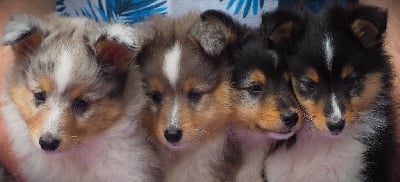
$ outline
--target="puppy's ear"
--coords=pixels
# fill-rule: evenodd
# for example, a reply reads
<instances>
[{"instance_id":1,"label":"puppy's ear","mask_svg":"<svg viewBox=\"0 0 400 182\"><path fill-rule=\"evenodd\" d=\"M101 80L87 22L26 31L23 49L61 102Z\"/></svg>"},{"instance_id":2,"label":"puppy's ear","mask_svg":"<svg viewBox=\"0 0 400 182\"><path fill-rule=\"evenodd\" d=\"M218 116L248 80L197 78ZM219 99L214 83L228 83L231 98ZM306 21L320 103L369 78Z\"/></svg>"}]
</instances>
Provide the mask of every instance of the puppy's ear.
<instances>
[{"instance_id":1,"label":"puppy's ear","mask_svg":"<svg viewBox=\"0 0 400 182\"><path fill-rule=\"evenodd\" d=\"M307 17L308 14L305 10L300 12L300 8L298 11L286 9L280 9L276 11L269 13L263 13L262 18L261 31L264 36L265 41L268 48L275 48L280 49L285 51L289 49L303 36L305 29Z\"/></svg>"},{"instance_id":2,"label":"puppy's ear","mask_svg":"<svg viewBox=\"0 0 400 182\"><path fill-rule=\"evenodd\" d=\"M28 56L40 47L44 37L44 32L41 28L41 24L38 18L32 16L26 15L15 15L10 17L5 27L3 37L1 41L2 45L10 45L14 53L14 55L17 61L28 60Z\"/></svg>"},{"instance_id":3,"label":"puppy's ear","mask_svg":"<svg viewBox=\"0 0 400 182\"><path fill-rule=\"evenodd\" d=\"M360 42L363 46L367 48L372 47L376 45L381 45L384 37L384 33L386 32L387 16L387 11L377 7L365 6L356 6L352 12L351 17L351 24L350 26L351 30L355 36Z\"/></svg>"},{"instance_id":4,"label":"puppy's ear","mask_svg":"<svg viewBox=\"0 0 400 182\"><path fill-rule=\"evenodd\" d=\"M110 68L122 71L127 70L136 57L145 45L151 38L151 32L144 33L141 28L128 26L123 24L113 24L105 26L103 33L94 45L94 50L98 61L106 68Z\"/></svg>"},{"instance_id":5,"label":"puppy's ear","mask_svg":"<svg viewBox=\"0 0 400 182\"><path fill-rule=\"evenodd\" d=\"M240 35L241 28L237 22L233 20L230 16L220 11L214 10L207 10L200 15L200 20L192 29L190 35L194 40L198 42L206 53L211 56L216 56L220 55L223 50L230 44L234 42Z\"/></svg>"}]
</instances>

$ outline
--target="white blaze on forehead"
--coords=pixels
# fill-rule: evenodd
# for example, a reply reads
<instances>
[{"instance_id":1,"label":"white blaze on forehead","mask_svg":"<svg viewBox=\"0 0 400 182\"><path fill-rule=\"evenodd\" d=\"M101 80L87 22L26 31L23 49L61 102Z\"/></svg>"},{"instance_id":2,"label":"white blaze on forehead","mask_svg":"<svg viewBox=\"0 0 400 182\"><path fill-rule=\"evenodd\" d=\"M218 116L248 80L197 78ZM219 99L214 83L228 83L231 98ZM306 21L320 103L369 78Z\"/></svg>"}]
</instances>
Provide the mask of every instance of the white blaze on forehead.
<instances>
[{"instance_id":1,"label":"white blaze on forehead","mask_svg":"<svg viewBox=\"0 0 400 182\"><path fill-rule=\"evenodd\" d=\"M332 39L330 35L328 34L325 35L325 40L323 42L325 58L326 64L328 68L328 70L332 70L332 61L334 53L334 48L332 44Z\"/></svg>"},{"instance_id":2,"label":"white blaze on forehead","mask_svg":"<svg viewBox=\"0 0 400 182\"><path fill-rule=\"evenodd\" d=\"M56 102L55 100L55 104L53 104L50 110L49 116L48 117L44 124L43 131L43 133L47 133L56 134L59 130L61 116L63 108L62 107L57 100Z\"/></svg>"},{"instance_id":3,"label":"white blaze on forehead","mask_svg":"<svg viewBox=\"0 0 400 182\"><path fill-rule=\"evenodd\" d=\"M179 109L178 102L176 99L174 102L173 108L172 108L170 117L167 124L167 127L172 127L179 128L179 120L178 116L179 112L178 114Z\"/></svg>"},{"instance_id":4,"label":"white blaze on forehead","mask_svg":"<svg viewBox=\"0 0 400 182\"><path fill-rule=\"evenodd\" d=\"M66 50L62 50L60 58L58 61L58 64L56 65L55 76L55 80L57 87L59 93L63 92L66 88L71 78L72 71L73 67L73 59L70 51Z\"/></svg>"},{"instance_id":5,"label":"white blaze on forehead","mask_svg":"<svg viewBox=\"0 0 400 182\"><path fill-rule=\"evenodd\" d=\"M332 92L331 99L331 103L332 113L330 115L330 120L333 122L337 122L342 119L342 114L338 105L338 102L335 94L333 93Z\"/></svg>"},{"instance_id":6,"label":"white blaze on forehead","mask_svg":"<svg viewBox=\"0 0 400 182\"><path fill-rule=\"evenodd\" d=\"M172 48L166 52L165 56L164 57L163 71L172 86L176 86L176 84L178 77L180 68L181 52L181 47L179 43L180 42L176 42Z\"/></svg>"}]
</instances>

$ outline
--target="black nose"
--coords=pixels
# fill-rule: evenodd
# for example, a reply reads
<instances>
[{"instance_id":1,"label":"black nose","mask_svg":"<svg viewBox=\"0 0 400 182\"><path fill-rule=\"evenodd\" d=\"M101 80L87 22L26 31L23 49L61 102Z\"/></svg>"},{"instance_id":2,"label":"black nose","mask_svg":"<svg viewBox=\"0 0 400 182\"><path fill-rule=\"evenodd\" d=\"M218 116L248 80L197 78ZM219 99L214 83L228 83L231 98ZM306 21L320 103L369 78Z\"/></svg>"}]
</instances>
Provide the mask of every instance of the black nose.
<instances>
[{"instance_id":1,"label":"black nose","mask_svg":"<svg viewBox=\"0 0 400 182\"><path fill-rule=\"evenodd\" d=\"M172 143L176 143L179 142L182 137L182 130L174 128L171 128L164 131L164 136L168 142Z\"/></svg>"},{"instance_id":2,"label":"black nose","mask_svg":"<svg viewBox=\"0 0 400 182\"><path fill-rule=\"evenodd\" d=\"M328 122L327 125L328 129L330 130L333 135L337 135L343 130L345 125L345 121L344 120L340 120L336 122Z\"/></svg>"},{"instance_id":3,"label":"black nose","mask_svg":"<svg viewBox=\"0 0 400 182\"><path fill-rule=\"evenodd\" d=\"M289 112L285 112L281 114L281 118L285 125L286 126L290 128L296 125L298 121L299 117L297 113L292 111L287 111Z\"/></svg>"},{"instance_id":4,"label":"black nose","mask_svg":"<svg viewBox=\"0 0 400 182\"><path fill-rule=\"evenodd\" d=\"M51 136L41 136L39 139L39 143L42 149L46 151L52 151L56 150L59 146L60 140L57 139Z\"/></svg>"}]
</instances>

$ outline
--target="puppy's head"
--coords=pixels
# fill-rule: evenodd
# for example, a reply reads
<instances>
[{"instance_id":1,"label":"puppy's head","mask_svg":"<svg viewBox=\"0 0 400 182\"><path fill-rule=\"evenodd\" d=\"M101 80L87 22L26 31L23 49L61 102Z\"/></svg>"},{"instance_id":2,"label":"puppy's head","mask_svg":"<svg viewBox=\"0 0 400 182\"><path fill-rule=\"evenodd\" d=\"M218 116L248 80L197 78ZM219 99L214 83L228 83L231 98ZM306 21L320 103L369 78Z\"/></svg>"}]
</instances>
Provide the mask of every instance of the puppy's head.
<instances>
[{"instance_id":1,"label":"puppy's head","mask_svg":"<svg viewBox=\"0 0 400 182\"><path fill-rule=\"evenodd\" d=\"M292 77L294 90L299 102L309 114L317 129L331 136L336 136L356 124L361 115L374 107L382 94L390 89L390 66L382 48L383 38L386 28L387 12L378 8L367 6L352 6L344 7L337 5L333 5L318 15L306 18L300 14L288 13L288 18L282 20L276 15L270 14L264 15L264 26L273 27L281 32L273 31L267 35L267 39L277 46L284 45L295 45L285 52ZM267 25L270 18L279 19L275 25ZM276 14L283 13L277 10ZM298 35L292 32L301 32Z\"/></svg>"},{"instance_id":2,"label":"puppy's head","mask_svg":"<svg viewBox=\"0 0 400 182\"><path fill-rule=\"evenodd\" d=\"M230 114L230 89L229 70L225 54L226 48L236 37L235 23L228 15L215 11L208 11L201 14L189 14L178 19L173 19L166 17L155 17L149 21L155 33L153 40L139 55L137 59L143 73L145 91L150 101L144 115L144 124L159 142L175 148L206 140L221 132Z\"/></svg>"},{"instance_id":3,"label":"puppy's head","mask_svg":"<svg viewBox=\"0 0 400 182\"><path fill-rule=\"evenodd\" d=\"M264 43L262 35L257 32L250 32L239 45L239 46L232 51L234 64L233 81L238 95L235 100L235 107L234 118L238 120L245 128L263 134L267 134L272 137L278 139L286 139L293 135L301 124L302 116L292 90L289 74L286 64L279 56L275 50L270 48Z\"/></svg>"},{"instance_id":4,"label":"puppy's head","mask_svg":"<svg viewBox=\"0 0 400 182\"><path fill-rule=\"evenodd\" d=\"M124 107L122 96L129 65L139 47L135 41L125 38L136 33L132 29L118 24L101 26L92 21L80 18L66 18L54 16L40 18L24 15L12 16L7 24L2 42L11 46L15 56L14 65L8 75L7 90L10 97L27 126L33 145L46 151L66 151L75 148L87 138L96 135L113 126L119 119Z\"/></svg>"}]
</instances>

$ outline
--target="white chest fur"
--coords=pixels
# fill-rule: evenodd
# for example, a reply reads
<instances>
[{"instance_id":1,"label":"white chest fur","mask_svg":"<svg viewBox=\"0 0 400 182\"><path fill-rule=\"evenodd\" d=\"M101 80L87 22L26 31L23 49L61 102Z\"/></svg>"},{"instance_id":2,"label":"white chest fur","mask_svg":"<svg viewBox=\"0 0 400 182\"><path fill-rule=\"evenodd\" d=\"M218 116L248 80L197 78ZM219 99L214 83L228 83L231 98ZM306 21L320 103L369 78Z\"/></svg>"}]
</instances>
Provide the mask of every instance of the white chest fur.
<instances>
[{"instance_id":1,"label":"white chest fur","mask_svg":"<svg viewBox=\"0 0 400 182\"><path fill-rule=\"evenodd\" d=\"M160 151L166 172L166 181L171 182L193 182L214 181L218 181L217 172L215 170L217 166L223 166L223 160L225 153L224 147L225 147L227 136L226 134L221 134L212 140L200 146L189 146L190 148L183 150L175 150L168 148L162 148Z\"/></svg>"},{"instance_id":2,"label":"white chest fur","mask_svg":"<svg viewBox=\"0 0 400 182\"><path fill-rule=\"evenodd\" d=\"M249 132L249 133L241 131L235 131L234 136L240 147L242 158L242 162L240 167L235 177L235 181L238 182L248 181L255 182L263 182L264 180L263 174L264 166L264 162L268 151L273 141L274 140L265 135L261 135L254 133Z\"/></svg>"},{"instance_id":3,"label":"white chest fur","mask_svg":"<svg viewBox=\"0 0 400 182\"><path fill-rule=\"evenodd\" d=\"M364 181L363 177L360 175L360 171L364 168L363 157L363 152L365 152L366 148L360 141L355 138L355 134L350 131L346 133L341 138L328 138L324 136L320 136L316 131L309 126L305 126L298 134L296 143L288 149L284 148L281 148L268 156L265 162L266 167L265 170L267 178L269 182L351 182Z\"/></svg>"}]
</instances>

